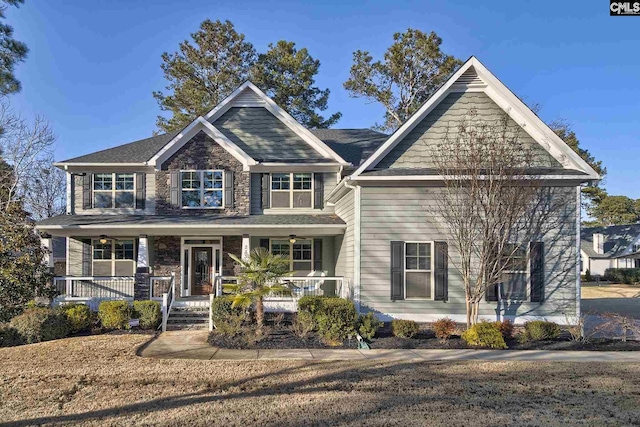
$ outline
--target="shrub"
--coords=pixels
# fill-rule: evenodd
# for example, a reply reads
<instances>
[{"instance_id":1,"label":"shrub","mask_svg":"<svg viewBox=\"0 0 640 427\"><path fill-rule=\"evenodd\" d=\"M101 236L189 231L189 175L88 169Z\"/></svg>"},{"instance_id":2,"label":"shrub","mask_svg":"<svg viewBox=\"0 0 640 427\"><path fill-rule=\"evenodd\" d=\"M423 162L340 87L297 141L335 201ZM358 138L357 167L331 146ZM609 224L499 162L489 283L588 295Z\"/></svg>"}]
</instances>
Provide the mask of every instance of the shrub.
<instances>
[{"instance_id":1,"label":"shrub","mask_svg":"<svg viewBox=\"0 0 640 427\"><path fill-rule=\"evenodd\" d=\"M300 311L295 314L292 321L291 330L293 334L300 338L306 338L310 332L314 330L315 326L315 323L312 316L309 312L305 311Z\"/></svg>"},{"instance_id":2,"label":"shrub","mask_svg":"<svg viewBox=\"0 0 640 427\"><path fill-rule=\"evenodd\" d=\"M242 327L246 320L246 315L243 309L239 307L234 308L232 307L233 299L230 297L219 297L214 299L211 305L211 319L215 328L218 333L228 336L234 336L242 333L243 331Z\"/></svg>"},{"instance_id":3,"label":"shrub","mask_svg":"<svg viewBox=\"0 0 640 427\"><path fill-rule=\"evenodd\" d=\"M23 340L18 331L18 330L8 324L2 324L0 327L0 347L8 347L23 344Z\"/></svg>"},{"instance_id":4,"label":"shrub","mask_svg":"<svg viewBox=\"0 0 640 427\"><path fill-rule=\"evenodd\" d=\"M586 282L590 282L592 281L592 277L591 274L590 269L588 269L585 271L584 280Z\"/></svg>"},{"instance_id":5,"label":"shrub","mask_svg":"<svg viewBox=\"0 0 640 427\"><path fill-rule=\"evenodd\" d=\"M349 300L340 298L325 298L322 302L320 310L315 317L319 334L327 340L336 341L341 341L345 339L350 335L354 333L357 318L357 314L353 302Z\"/></svg>"},{"instance_id":6,"label":"shrub","mask_svg":"<svg viewBox=\"0 0 640 427\"><path fill-rule=\"evenodd\" d=\"M358 317L357 325L357 329L360 335L366 339L371 340L376 334L379 329L383 326L383 322L378 320L373 313L370 312L366 314Z\"/></svg>"},{"instance_id":7,"label":"shrub","mask_svg":"<svg viewBox=\"0 0 640 427\"><path fill-rule=\"evenodd\" d=\"M90 329L92 322L92 313L87 305L76 303L71 303L73 304L60 305L59 310L66 318L69 324L71 333L78 333Z\"/></svg>"},{"instance_id":8,"label":"shrub","mask_svg":"<svg viewBox=\"0 0 640 427\"><path fill-rule=\"evenodd\" d=\"M112 301L105 301L99 304L98 315L99 319L103 327L109 329L130 329L129 323L132 311L131 307L127 301L117 300Z\"/></svg>"},{"instance_id":9,"label":"shrub","mask_svg":"<svg viewBox=\"0 0 640 427\"><path fill-rule=\"evenodd\" d=\"M561 332L559 325L553 322L538 320L529 321L524 324L524 330L521 339L524 342L548 340L557 338L560 336Z\"/></svg>"},{"instance_id":10,"label":"shrub","mask_svg":"<svg viewBox=\"0 0 640 427\"><path fill-rule=\"evenodd\" d=\"M486 322L480 322L465 331L462 335L462 339L469 345L475 347L485 347L497 349L505 349L507 346L498 326L494 323Z\"/></svg>"},{"instance_id":11,"label":"shrub","mask_svg":"<svg viewBox=\"0 0 640 427\"><path fill-rule=\"evenodd\" d=\"M162 320L162 315L160 303L156 301L147 300L133 301L133 317L139 319L141 329L156 329L160 324Z\"/></svg>"},{"instance_id":12,"label":"shrub","mask_svg":"<svg viewBox=\"0 0 640 427\"><path fill-rule=\"evenodd\" d=\"M419 325L414 321L396 319L392 321L392 331L393 335L402 338L411 338L416 335L419 331Z\"/></svg>"},{"instance_id":13,"label":"shrub","mask_svg":"<svg viewBox=\"0 0 640 427\"><path fill-rule=\"evenodd\" d=\"M321 311L323 306L324 302L330 298L334 298L336 297L313 296L304 296L299 299L298 304L298 311L304 311L310 313L314 317Z\"/></svg>"},{"instance_id":14,"label":"shrub","mask_svg":"<svg viewBox=\"0 0 640 427\"><path fill-rule=\"evenodd\" d=\"M25 310L22 314L13 318L10 323L10 327L15 328L19 334L26 343L33 343L57 339L66 337L70 331L69 324L65 316L57 311L47 308L38 307Z\"/></svg>"},{"instance_id":15,"label":"shrub","mask_svg":"<svg viewBox=\"0 0 640 427\"><path fill-rule=\"evenodd\" d=\"M508 319L504 319L501 321L495 321L494 324L500 331L502 335L505 340L510 339L513 337L513 333L514 329L513 323L509 320Z\"/></svg>"},{"instance_id":16,"label":"shrub","mask_svg":"<svg viewBox=\"0 0 640 427\"><path fill-rule=\"evenodd\" d=\"M616 283L633 284L640 283L640 269L636 268L610 268L605 270L604 277L603 275L604 280Z\"/></svg>"},{"instance_id":17,"label":"shrub","mask_svg":"<svg viewBox=\"0 0 640 427\"><path fill-rule=\"evenodd\" d=\"M433 326L434 331L437 338L444 341L450 338L455 332L457 327L455 322L449 318L445 317L436 321Z\"/></svg>"}]
</instances>

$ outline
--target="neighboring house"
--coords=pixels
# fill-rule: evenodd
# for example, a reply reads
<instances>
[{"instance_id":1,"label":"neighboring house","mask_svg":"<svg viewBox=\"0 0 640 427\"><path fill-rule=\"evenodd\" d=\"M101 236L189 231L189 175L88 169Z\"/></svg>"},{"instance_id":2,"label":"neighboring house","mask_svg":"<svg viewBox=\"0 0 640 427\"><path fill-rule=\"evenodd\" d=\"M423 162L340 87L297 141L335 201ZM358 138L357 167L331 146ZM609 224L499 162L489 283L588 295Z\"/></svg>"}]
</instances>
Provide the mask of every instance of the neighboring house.
<instances>
[{"instance_id":1,"label":"neighboring house","mask_svg":"<svg viewBox=\"0 0 640 427\"><path fill-rule=\"evenodd\" d=\"M180 301L196 300L198 295L218 292L218 284L236 273L229 252L246 257L250 248L265 247L288 258L296 276L317 276L293 281L299 292L352 297L361 312L372 311L383 319L400 318L428 321L447 316L457 321L465 321L465 299L460 277L451 265L440 249L447 249L447 236L436 228L425 207L433 201L433 193L442 183L431 162L429 145L442 138L447 126L473 109L488 119L499 119L505 112L523 129L524 141L539 150L538 164L532 166L548 188L553 227L540 234L520 255L528 260L524 269L511 272L503 294L509 297L499 303L493 292L482 305L480 317L494 319L499 315L520 321L535 316L563 322L579 312L579 185L600 177L476 59L472 57L391 137L369 130L306 130L251 83L245 83L218 106L180 131L153 137L57 163L68 175L68 214L40 222L37 228L52 235L69 237L66 278L59 278L62 294L106 298L118 296L144 299L160 295L158 277L174 273Z\"/></svg>"},{"instance_id":2,"label":"neighboring house","mask_svg":"<svg viewBox=\"0 0 640 427\"><path fill-rule=\"evenodd\" d=\"M603 227L585 228L581 230L581 271L584 275L588 269L591 275L604 275L606 268L640 268L640 224L628 224Z\"/></svg>"}]
</instances>

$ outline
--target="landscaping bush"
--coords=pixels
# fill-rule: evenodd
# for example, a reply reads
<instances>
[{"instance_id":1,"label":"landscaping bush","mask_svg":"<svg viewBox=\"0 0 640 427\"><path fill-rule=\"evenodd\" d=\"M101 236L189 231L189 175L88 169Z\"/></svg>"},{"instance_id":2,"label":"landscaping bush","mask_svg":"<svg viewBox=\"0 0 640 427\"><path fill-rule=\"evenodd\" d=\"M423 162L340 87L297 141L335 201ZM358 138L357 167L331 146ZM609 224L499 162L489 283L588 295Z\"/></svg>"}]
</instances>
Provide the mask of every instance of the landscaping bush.
<instances>
[{"instance_id":1,"label":"landscaping bush","mask_svg":"<svg viewBox=\"0 0 640 427\"><path fill-rule=\"evenodd\" d=\"M513 334L514 328L513 324L510 320L506 319L501 320L503 321L498 321L494 322L494 324L500 331L502 335L505 340L513 338Z\"/></svg>"},{"instance_id":2,"label":"landscaping bush","mask_svg":"<svg viewBox=\"0 0 640 427\"><path fill-rule=\"evenodd\" d=\"M592 278L591 274L590 269L585 270L584 281L589 282L593 281L592 280Z\"/></svg>"},{"instance_id":3,"label":"landscaping bush","mask_svg":"<svg viewBox=\"0 0 640 427\"><path fill-rule=\"evenodd\" d=\"M323 306L324 301L331 298L336 299L335 297L313 296L304 296L299 299L298 304L298 311L304 311L309 313L315 317L321 310Z\"/></svg>"},{"instance_id":4,"label":"landscaping bush","mask_svg":"<svg viewBox=\"0 0 640 427\"><path fill-rule=\"evenodd\" d=\"M640 283L640 269L636 268L610 268L606 269L604 274L603 279L610 282L628 284L636 284Z\"/></svg>"},{"instance_id":5,"label":"landscaping bush","mask_svg":"<svg viewBox=\"0 0 640 427\"><path fill-rule=\"evenodd\" d=\"M18 331L18 330L8 324L0 324L0 347L7 347L19 345L23 344L23 340Z\"/></svg>"},{"instance_id":6,"label":"landscaping bush","mask_svg":"<svg viewBox=\"0 0 640 427\"><path fill-rule=\"evenodd\" d=\"M61 305L58 310L66 317L70 327L70 333L78 333L90 329L92 324L92 313L87 305L76 303Z\"/></svg>"},{"instance_id":7,"label":"landscaping bush","mask_svg":"<svg viewBox=\"0 0 640 427\"><path fill-rule=\"evenodd\" d=\"M499 328L495 323L485 322L480 322L465 331L462 335L462 339L469 345L475 347L485 347L497 349L504 349L508 347Z\"/></svg>"},{"instance_id":8,"label":"landscaping bush","mask_svg":"<svg viewBox=\"0 0 640 427\"><path fill-rule=\"evenodd\" d=\"M132 312L131 307L127 301L117 300L112 301L105 301L99 304L98 317L103 327L107 329L130 329L129 322L130 321Z\"/></svg>"},{"instance_id":9,"label":"landscaping bush","mask_svg":"<svg viewBox=\"0 0 640 427\"><path fill-rule=\"evenodd\" d=\"M392 321L392 332L394 336L402 338L411 338L416 335L419 331L419 325L414 321L396 319Z\"/></svg>"},{"instance_id":10,"label":"landscaping bush","mask_svg":"<svg viewBox=\"0 0 640 427\"><path fill-rule=\"evenodd\" d=\"M133 317L139 319L141 329L155 329L160 325L162 318L161 306L159 302L148 300L133 301Z\"/></svg>"},{"instance_id":11,"label":"landscaping bush","mask_svg":"<svg viewBox=\"0 0 640 427\"><path fill-rule=\"evenodd\" d=\"M433 326L434 331L437 338L443 341L449 339L455 332L457 327L455 322L447 317L445 317L436 321Z\"/></svg>"},{"instance_id":12,"label":"landscaping bush","mask_svg":"<svg viewBox=\"0 0 640 427\"><path fill-rule=\"evenodd\" d=\"M319 334L327 340L336 341L342 341L355 332L357 314L353 302L349 300L340 298L325 298L322 302L321 307L315 318Z\"/></svg>"},{"instance_id":13,"label":"landscaping bush","mask_svg":"<svg viewBox=\"0 0 640 427\"><path fill-rule=\"evenodd\" d=\"M224 335L233 336L243 333L243 325L246 320L246 312L240 307L232 308L233 299L229 297L216 297L211 304L211 319L215 329L219 333Z\"/></svg>"},{"instance_id":14,"label":"landscaping bush","mask_svg":"<svg viewBox=\"0 0 640 427\"><path fill-rule=\"evenodd\" d=\"M552 322L540 320L536 320L534 321L529 321L524 324L524 330L520 340L524 342L537 341L541 341L559 338L561 330L558 324Z\"/></svg>"},{"instance_id":15,"label":"landscaping bush","mask_svg":"<svg viewBox=\"0 0 640 427\"><path fill-rule=\"evenodd\" d=\"M37 307L25 310L22 314L15 317L10 321L10 327L15 329L26 343L33 343L57 339L66 337L70 331L70 326L65 316L57 311L47 308Z\"/></svg>"},{"instance_id":16,"label":"landscaping bush","mask_svg":"<svg viewBox=\"0 0 640 427\"><path fill-rule=\"evenodd\" d=\"M371 340L376 334L378 330L382 327L384 323L378 320L373 313L369 312L368 314L362 315L358 317L357 325L357 329L360 335L366 339Z\"/></svg>"},{"instance_id":17,"label":"landscaping bush","mask_svg":"<svg viewBox=\"0 0 640 427\"><path fill-rule=\"evenodd\" d=\"M300 338L306 338L310 332L312 332L315 328L315 323L312 316L309 312L305 311L300 311L295 314L292 321L291 330L293 334Z\"/></svg>"}]
</instances>

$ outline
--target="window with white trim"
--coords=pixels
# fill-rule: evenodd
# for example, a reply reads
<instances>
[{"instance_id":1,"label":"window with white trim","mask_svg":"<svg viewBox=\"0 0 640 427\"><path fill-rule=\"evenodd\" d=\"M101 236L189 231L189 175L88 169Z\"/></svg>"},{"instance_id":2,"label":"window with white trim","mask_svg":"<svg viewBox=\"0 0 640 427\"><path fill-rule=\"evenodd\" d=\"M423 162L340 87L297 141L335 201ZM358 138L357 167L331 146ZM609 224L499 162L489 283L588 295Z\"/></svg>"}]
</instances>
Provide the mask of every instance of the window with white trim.
<instances>
[{"instance_id":1,"label":"window with white trim","mask_svg":"<svg viewBox=\"0 0 640 427\"><path fill-rule=\"evenodd\" d=\"M310 239L296 240L296 242L292 243L288 240L271 239L270 244L271 252L276 255L280 255L286 259L288 259L290 264L290 270L299 273L310 273L313 269L313 241Z\"/></svg>"},{"instance_id":2,"label":"window with white trim","mask_svg":"<svg viewBox=\"0 0 640 427\"><path fill-rule=\"evenodd\" d=\"M132 276L135 272L136 261L135 250L135 239L110 239L101 244L100 240L92 240L92 246L93 276Z\"/></svg>"},{"instance_id":3,"label":"window with white trim","mask_svg":"<svg viewBox=\"0 0 640 427\"><path fill-rule=\"evenodd\" d=\"M313 173L271 173L271 208L313 208Z\"/></svg>"},{"instance_id":4,"label":"window with white trim","mask_svg":"<svg viewBox=\"0 0 640 427\"><path fill-rule=\"evenodd\" d=\"M180 171L181 185L181 204L183 208L221 208L225 205L223 204L224 196L224 172L221 170L193 170L189 171Z\"/></svg>"},{"instance_id":5,"label":"window with white trim","mask_svg":"<svg viewBox=\"0 0 640 427\"><path fill-rule=\"evenodd\" d=\"M93 208L135 208L135 173L93 173Z\"/></svg>"},{"instance_id":6,"label":"window with white trim","mask_svg":"<svg viewBox=\"0 0 640 427\"><path fill-rule=\"evenodd\" d=\"M419 299L433 299L434 292L433 289L433 242L405 242L405 278L404 282L405 288L405 298L408 299L414 298Z\"/></svg>"},{"instance_id":7,"label":"window with white trim","mask_svg":"<svg viewBox=\"0 0 640 427\"><path fill-rule=\"evenodd\" d=\"M528 296L529 279L528 244L521 245L510 243L505 245L503 252L503 256L505 258L505 267L502 273L502 291L504 294L502 298L508 300L526 300Z\"/></svg>"}]
</instances>

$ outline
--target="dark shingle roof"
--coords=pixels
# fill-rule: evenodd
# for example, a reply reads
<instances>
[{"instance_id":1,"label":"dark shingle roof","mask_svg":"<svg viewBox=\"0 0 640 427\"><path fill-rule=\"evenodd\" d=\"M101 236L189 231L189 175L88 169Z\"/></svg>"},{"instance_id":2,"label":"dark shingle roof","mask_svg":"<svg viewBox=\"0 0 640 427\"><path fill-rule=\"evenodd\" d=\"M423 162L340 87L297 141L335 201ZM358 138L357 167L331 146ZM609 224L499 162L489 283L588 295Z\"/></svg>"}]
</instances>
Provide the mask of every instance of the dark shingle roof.
<instances>
[{"instance_id":1,"label":"dark shingle roof","mask_svg":"<svg viewBox=\"0 0 640 427\"><path fill-rule=\"evenodd\" d=\"M386 141L388 135L369 129L314 129L310 131L344 159L356 167L361 165L372 153Z\"/></svg>"},{"instance_id":2,"label":"dark shingle roof","mask_svg":"<svg viewBox=\"0 0 640 427\"><path fill-rule=\"evenodd\" d=\"M158 135L111 148L99 151L60 162L62 163L144 163L150 159L163 147L181 131L176 131L171 133Z\"/></svg>"},{"instance_id":3,"label":"dark shingle roof","mask_svg":"<svg viewBox=\"0 0 640 427\"><path fill-rule=\"evenodd\" d=\"M60 215L38 222L37 226L45 229L49 226L78 227L99 225L107 228L125 225L127 226L170 225L178 228L183 225L224 226L253 225L289 225L293 226L306 225L345 225L344 221L336 215L262 215L240 216L192 215Z\"/></svg>"},{"instance_id":4,"label":"dark shingle roof","mask_svg":"<svg viewBox=\"0 0 640 427\"><path fill-rule=\"evenodd\" d=\"M626 225L619 225L604 227L581 228L581 248L590 258L612 258L617 257L623 254L625 250L629 247L640 234L640 224L630 224ZM597 254L593 249L593 234L598 233L603 234L604 238L604 254Z\"/></svg>"},{"instance_id":5,"label":"dark shingle roof","mask_svg":"<svg viewBox=\"0 0 640 427\"><path fill-rule=\"evenodd\" d=\"M391 168L389 169L383 169L367 171L362 173L363 176L396 176L419 175L438 175L439 173L437 169L431 168ZM532 168L529 172L533 175L554 175L575 176L579 177L588 175L582 171L559 168Z\"/></svg>"}]
</instances>

